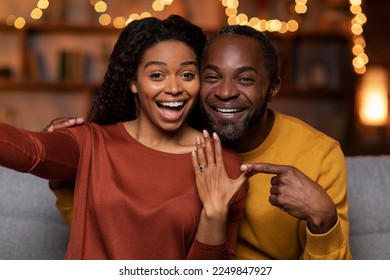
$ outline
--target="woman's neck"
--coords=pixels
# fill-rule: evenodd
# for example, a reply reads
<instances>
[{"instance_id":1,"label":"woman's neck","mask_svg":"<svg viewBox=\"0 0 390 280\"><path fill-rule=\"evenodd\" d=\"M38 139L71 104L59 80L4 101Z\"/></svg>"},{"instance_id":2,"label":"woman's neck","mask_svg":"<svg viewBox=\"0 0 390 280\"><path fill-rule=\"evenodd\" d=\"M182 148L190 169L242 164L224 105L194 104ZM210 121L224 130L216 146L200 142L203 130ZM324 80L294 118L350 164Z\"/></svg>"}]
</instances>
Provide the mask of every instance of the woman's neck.
<instances>
[{"instance_id":1,"label":"woman's neck","mask_svg":"<svg viewBox=\"0 0 390 280\"><path fill-rule=\"evenodd\" d=\"M134 120L123 123L128 133L135 139L142 144L150 148L161 151L165 152L181 154L191 152L195 147L195 139L197 136L201 136L201 132L194 129L187 124L183 124L178 130L172 131L160 130L154 127L150 127L142 124L142 122L138 119Z\"/></svg>"}]
</instances>

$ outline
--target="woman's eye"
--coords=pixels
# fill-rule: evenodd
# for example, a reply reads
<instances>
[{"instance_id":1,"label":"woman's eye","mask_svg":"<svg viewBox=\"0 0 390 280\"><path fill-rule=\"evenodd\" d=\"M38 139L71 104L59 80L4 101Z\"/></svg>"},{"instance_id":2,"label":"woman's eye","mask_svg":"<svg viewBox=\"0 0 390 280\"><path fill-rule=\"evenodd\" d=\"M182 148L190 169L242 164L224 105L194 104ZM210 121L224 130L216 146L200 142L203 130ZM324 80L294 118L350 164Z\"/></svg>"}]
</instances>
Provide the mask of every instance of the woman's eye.
<instances>
[{"instance_id":1,"label":"woman's eye","mask_svg":"<svg viewBox=\"0 0 390 280\"><path fill-rule=\"evenodd\" d=\"M153 73L149 76L153 79L160 79L164 76L160 73Z\"/></svg>"},{"instance_id":2,"label":"woman's eye","mask_svg":"<svg viewBox=\"0 0 390 280\"><path fill-rule=\"evenodd\" d=\"M193 79L195 76L195 74L191 72L186 72L185 74L184 72L182 76L187 79Z\"/></svg>"}]
</instances>

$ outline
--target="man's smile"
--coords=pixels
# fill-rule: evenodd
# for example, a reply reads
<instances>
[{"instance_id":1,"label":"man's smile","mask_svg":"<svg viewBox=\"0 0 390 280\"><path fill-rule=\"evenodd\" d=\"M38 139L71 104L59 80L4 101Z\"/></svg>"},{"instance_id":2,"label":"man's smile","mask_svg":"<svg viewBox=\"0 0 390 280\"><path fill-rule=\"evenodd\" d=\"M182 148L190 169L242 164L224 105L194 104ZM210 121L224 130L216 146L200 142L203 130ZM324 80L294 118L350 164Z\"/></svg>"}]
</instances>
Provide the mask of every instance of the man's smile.
<instances>
[{"instance_id":1,"label":"man's smile","mask_svg":"<svg viewBox=\"0 0 390 280\"><path fill-rule=\"evenodd\" d=\"M226 108L216 107L212 107L214 110L221 114L226 115L233 115L240 112L244 111L244 109L232 108Z\"/></svg>"}]
</instances>

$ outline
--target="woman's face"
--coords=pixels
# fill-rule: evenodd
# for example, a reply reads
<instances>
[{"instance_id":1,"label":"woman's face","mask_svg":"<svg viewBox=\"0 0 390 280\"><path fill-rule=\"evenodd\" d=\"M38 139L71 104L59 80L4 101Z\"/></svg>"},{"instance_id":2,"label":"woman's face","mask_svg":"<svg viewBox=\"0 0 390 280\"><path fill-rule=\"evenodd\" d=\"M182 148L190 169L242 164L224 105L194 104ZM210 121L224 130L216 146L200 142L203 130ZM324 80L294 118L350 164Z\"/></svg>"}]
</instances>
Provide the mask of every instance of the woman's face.
<instances>
[{"instance_id":1,"label":"woman's face","mask_svg":"<svg viewBox=\"0 0 390 280\"><path fill-rule=\"evenodd\" d=\"M152 129L158 129L166 131L174 131L179 129L185 121L190 111L194 105L197 99L200 86L197 61L196 56L192 49L185 44L179 41L165 41L156 44L146 51L138 67L137 74L137 80L131 84L131 91L139 95L139 120L143 122L143 125L150 125Z\"/></svg>"}]
</instances>

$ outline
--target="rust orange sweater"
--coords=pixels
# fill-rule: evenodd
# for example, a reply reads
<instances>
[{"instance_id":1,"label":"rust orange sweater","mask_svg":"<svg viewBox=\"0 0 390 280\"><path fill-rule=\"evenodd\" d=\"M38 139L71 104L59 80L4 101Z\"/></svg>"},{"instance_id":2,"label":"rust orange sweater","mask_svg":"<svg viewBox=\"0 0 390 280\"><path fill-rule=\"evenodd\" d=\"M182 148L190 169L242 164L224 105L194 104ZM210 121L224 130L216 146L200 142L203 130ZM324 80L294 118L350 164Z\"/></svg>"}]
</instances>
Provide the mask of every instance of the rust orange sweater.
<instances>
[{"instance_id":1,"label":"rust orange sweater","mask_svg":"<svg viewBox=\"0 0 390 280\"><path fill-rule=\"evenodd\" d=\"M138 142L127 133L122 123L106 126L100 126L90 123L83 126L48 133L28 132L0 123L0 165L24 172L28 172L47 179L71 179L76 181L73 218L70 239L66 259L226 259L234 257L236 243L238 223L242 216L244 195L246 187L237 195L229 211L228 224L228 237L225 243L217 245L208 245L197 242L194 238L196 232L202 206L197 193L190 154L174 154L157 151L149 148ZM234 179L241 173L239 169L240 161L237 154L225 148L224 157L229 176Z\"/></svg>"}]
</instances>

